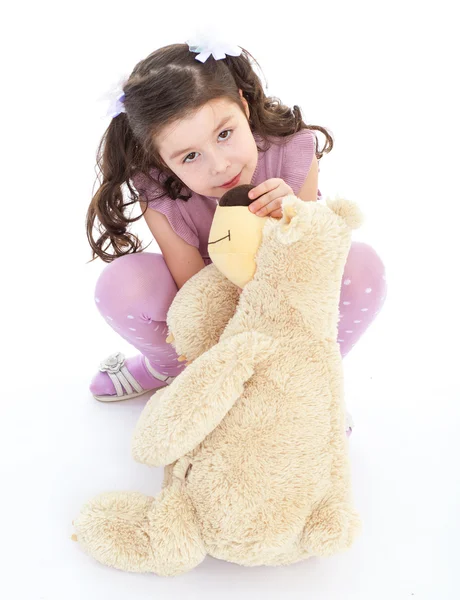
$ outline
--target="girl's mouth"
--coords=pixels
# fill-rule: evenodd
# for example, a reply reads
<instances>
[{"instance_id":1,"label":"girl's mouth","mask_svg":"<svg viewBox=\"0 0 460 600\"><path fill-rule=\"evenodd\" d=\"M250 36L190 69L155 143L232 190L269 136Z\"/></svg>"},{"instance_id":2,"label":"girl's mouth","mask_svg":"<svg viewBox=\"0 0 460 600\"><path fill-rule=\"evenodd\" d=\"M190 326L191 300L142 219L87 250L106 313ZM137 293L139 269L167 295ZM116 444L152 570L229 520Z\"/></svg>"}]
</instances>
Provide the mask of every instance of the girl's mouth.
<instances>
[{"instance_id":1,"label":"girl's mouth","mask_svg":"<svg viewBox=\"0 0 460 600\"><path fill-rule=\"evenodd\" d=\"M227 183L221 186L221 187L228 188L232 187L238 183L241 175L241 171L237 176Z\"/></svg>"}]
</instances>

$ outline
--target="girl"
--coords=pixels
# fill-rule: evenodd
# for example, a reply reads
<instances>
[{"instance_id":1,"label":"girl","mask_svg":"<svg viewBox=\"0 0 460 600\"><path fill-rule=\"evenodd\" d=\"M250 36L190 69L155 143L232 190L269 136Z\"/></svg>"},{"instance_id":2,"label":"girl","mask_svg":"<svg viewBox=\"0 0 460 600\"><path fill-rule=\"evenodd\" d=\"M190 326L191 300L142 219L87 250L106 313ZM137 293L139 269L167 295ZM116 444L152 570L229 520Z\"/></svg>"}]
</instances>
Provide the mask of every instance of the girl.
<instances>
[{"instance_id":1,"label":"girl","mask_svg":"<svg viewBox=\"0 0 460 600\"><path fill-rule=\"evenodd\" d=\"M217 201L230 187L240 184L252 184L250 209L260 215L281 218L281 197L291 193L306 201L320 200L322 196L318 188L318 160L332 149L333 140L325 128L305 124L297 105L291 110L276 98L265 96L261 83L250 62L252 55L239 47L220 43L200 50L188 44L174 44L158 49L137 65L125 83L112 120L101 141L98 151L98 164L104 178L87 211L87 234L94 260L99 256L107 264L96 284L95 303L102 316L114 330L138 350L139 354L126 359L121 353L112 354L102 363L89 388L95 398L102 401L125 400L168 385L185 367L165 338L167 334L166 315L176 293L188 279L212 261L207 255L208 237ZM346 355L368 327L384 302L386 287L383 263L371 246L353 241L343 276L338 337L342 358ZM144 253L137 238L127 231L130 224L143 216L162 253ZM132 220L125 215L125 208L139 200L143 213ZM314 129L326 135L327 143L319 153ZM100 223L98 240L92 237L96 216ZM131 194L129 202L125 204L122 187L124 183ZM105 252L110 245L114 253Z\"/></svg>"}]
</instances>

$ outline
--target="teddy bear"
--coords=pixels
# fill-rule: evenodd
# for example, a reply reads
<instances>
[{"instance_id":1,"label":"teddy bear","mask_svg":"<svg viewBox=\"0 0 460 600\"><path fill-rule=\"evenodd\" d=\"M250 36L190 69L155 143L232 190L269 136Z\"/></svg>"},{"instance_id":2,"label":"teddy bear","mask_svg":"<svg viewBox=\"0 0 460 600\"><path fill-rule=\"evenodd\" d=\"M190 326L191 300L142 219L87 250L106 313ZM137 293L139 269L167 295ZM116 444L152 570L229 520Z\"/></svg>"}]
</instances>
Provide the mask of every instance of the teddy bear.
<instances>
[{"instance_id":1,"label":"teddy bear","mask_svg":"<svg viewBox=\"0 0 460 600\"><path fill-rule=\"evenodd\" d=\"M132 438L133 459L150 466L164 466L162 490L155 498L136 492L110 492L100 494L83 506L75 522L76 538L84 551L103 564L130 572L149 572L168 577L184 574L199 565L207 555L244 566L287 565L315 556L326 557L350 548L360 531L361 521L353 501L348 442L345 432L345 413L342 362L337 338L341 281L351 242L352 230L361 226L364 217L354 202L338 197L321 202L306 202L291 194L282 199L282 219L253 215L248 209L248 186L238 186L225 193L218 203L210 231L208 249L212 262L182 285L167 313L168 339L187 366L170 385L155 392L143 409Z\"/></svg>"}]
</instances>

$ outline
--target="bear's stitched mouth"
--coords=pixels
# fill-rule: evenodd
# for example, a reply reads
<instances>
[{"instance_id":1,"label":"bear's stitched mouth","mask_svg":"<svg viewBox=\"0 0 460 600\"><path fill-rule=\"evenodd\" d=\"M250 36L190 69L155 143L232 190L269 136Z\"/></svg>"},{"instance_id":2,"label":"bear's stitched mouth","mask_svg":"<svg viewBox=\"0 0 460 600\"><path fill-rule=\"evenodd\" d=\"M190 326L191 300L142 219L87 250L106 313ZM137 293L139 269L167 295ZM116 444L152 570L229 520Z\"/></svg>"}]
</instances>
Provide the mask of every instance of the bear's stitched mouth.
<instances>
[{"instance_id":1,"label":"bear's stitched mouth","mask_svg":"<svg viewBox=\"0 0 460 600\"><path fill-rule=\"evenodd\" d=\"M208 242L208 246L209 244L213 244L221 241L227 238L228 238L230 242L231 239L230 234L230 230L228 230L228 235L221 238L212 242Z\"/></svg>"}]
</instances>

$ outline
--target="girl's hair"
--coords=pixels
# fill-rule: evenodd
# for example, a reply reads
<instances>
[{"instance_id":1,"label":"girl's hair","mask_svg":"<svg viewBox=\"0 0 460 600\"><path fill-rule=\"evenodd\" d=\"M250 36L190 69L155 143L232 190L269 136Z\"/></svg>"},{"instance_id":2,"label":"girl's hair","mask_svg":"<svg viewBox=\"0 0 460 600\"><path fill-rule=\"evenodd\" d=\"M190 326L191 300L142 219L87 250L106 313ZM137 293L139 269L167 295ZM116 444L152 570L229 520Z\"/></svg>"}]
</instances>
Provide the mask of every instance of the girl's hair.
<instances>
[{"instance_id":1,"label":"girl's hair","mask_svg":"<svg viewBox=\"0 0 460 600\"><path fill-rule=\"evenodd\" d=\"M320 130L328 141L319 153L317 138L315 151L318 160L333 148L333 140L326 128L304 124L299 107L295 105L292 109L282 104L278 98L266 96L259 78L251 66L250 58L259 63L243 48L240 56L216 60L210 57L203 64L195 59L196 53L190 51L188 44L172 44L159 49L137 64L123 87L125 111L113 118L103 135L97 151L97 164L102 175L102 183L92 199L86 215L87 236L93 252L91 262L99 256L106 263L120 256L144 250L138 238L127 231L129 224L139 220L145 212L133 219L124 214L125 209L140 199L130 180L135 173L141 173L173 201L179 198L187 202L193 192L169 169L160 156L155 140L161 129L175 121L191 116L211 99L226 98L234 102L244 111L244 105L237 89L241 89L250 109L249 125L252 132L259 135L266 143L266 147L257 149L265 152L274 140L267 137L283 138L303 129ZM98 240L94 239L92 233L96 217L100 223ZM131 195L128 202L124 203L123 188L124 183ZM155 180L149 172L153 167L158 169L159 177ZM109 255L102 246L106 243L115 251Z\"/></svg>"}]
</instances>

